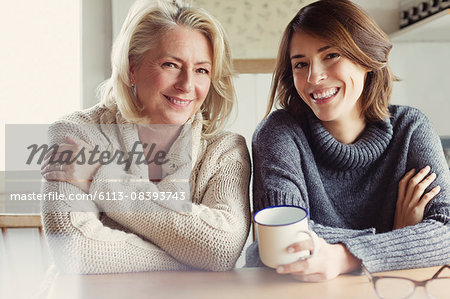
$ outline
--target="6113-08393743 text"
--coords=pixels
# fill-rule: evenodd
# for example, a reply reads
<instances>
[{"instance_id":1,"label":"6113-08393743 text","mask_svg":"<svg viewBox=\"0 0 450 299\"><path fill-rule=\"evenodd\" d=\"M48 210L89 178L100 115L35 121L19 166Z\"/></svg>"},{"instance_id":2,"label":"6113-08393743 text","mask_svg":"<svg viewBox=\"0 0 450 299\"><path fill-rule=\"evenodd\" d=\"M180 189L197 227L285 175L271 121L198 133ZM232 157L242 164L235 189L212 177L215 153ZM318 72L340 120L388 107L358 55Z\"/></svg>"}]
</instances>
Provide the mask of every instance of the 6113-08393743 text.
<instances>
[{"instance_id":1,"label":"6113-08393743 text","mask_svg":"<svg viewBox=\"0 0 450 299\"><path fill-rule=\"evenodd\" d=\"M79 194L65 194L56 192L42 193L38 193L34 192L30 193L16 193L10 194L10 201L54 201L71 200L69 201L78 200L76 201L85 200L120 201L124 200L141 201L145 200L162 201L174 200L175 201L183 201L186 199L186 195L184 191L176 192L113 192L107 191L109 192L99 192Z\"/></svg>"}]
</instances>

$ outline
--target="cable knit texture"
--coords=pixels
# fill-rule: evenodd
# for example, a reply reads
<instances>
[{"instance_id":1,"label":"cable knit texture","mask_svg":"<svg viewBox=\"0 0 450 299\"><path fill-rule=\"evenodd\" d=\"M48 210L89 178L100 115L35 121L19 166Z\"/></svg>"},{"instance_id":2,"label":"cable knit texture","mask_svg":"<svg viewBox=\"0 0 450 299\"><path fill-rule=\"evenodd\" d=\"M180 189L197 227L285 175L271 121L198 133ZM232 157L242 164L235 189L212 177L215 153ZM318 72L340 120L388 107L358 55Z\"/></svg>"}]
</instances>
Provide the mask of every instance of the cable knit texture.
<instances>
[{"instance_id":1,"label":"cable knit texture","mask_svg":"<svg viewBox=\"0 0 450 299\"><path fill-rule=\"evenodd\" d=\"M149 181L147 166L133 163L127 172L115 163L101 166L94 177L89 193L110 192L129 194L136 192L171 192L190 191L190 201L184 205L171 206L165 201L144 200L100 201L47 201L42 203L42 213L45 233L56 264L61 271L66 272L91 274L98 273L113 273L139 271L202 269L216 271L223 271L234 267L245 243L249 229L249 207L248 188L250 176L250 161L244 137L232 133L222 132L210 138L202 138L201 114L197 113L181 133L168 152L169 163L163 167L164 178L156 184ZM127 153L138 139L137 125L127 124L119 112L98 105L90 109L69 115L51 126L49 132L50 144L62 144L66 135L83 140L92 146L99 145L99 150L120 150ZM67 182L45 182L42 188L44 193L55 192L66 194L84 194L82 190ZM190 159L186 159L180 152L187 152ZM191 133L192 138L180 138ZM191 148L192 152L188 151L186 140ZM190 174L183 184L186 173Z\"/></svg>"},{"instance_id":2,"label":"cable knit texture","mask_svg":"<svg viewBox=\"0 0 450 299\"><path fill-rule=\"evenodd\" d=\"M253 187L253 202L255 211L274 205L295 205L307 208L310 212L310 224L312 229L329 243L343 243L353 255L360 259L370 271L380 271L438 265L450 263L450 176L440 141L426 116L416 109L402 106L390 106L392 118L368 125L358 140L352 144L342 144L333 137L310 111L304 122L297 121L285 110L275 111L259 125L253 137L254 182ZM431 166L431 171L437 173L437 178L427 190L439 184L441 191L426 208L423 222L419 224L392 231L398 190L398 183L408 170L414 168L418 170L427 165ZM256 242L247 249L247 266L261 265L258 255Z\"/></svg>"}]
</instances>

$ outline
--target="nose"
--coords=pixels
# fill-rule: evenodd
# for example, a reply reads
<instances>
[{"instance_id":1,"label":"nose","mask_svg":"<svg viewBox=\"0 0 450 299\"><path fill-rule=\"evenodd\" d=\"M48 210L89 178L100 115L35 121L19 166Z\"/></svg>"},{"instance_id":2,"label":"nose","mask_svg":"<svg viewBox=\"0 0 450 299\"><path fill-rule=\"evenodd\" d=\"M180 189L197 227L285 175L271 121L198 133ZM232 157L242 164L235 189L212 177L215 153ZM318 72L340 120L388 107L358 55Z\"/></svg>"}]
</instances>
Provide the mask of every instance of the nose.
<instances>
[{"instance_id":1,"label":"nose","mask_svg":"<svg viewBox=\"0 0 450 299\"><path fill-rule=\"evenodd\" d=\"M327 78L327 76L325 70L325 69L321 63L311 63L309 67L308 77L307 81L311 84L317 84L321 82L323 80Z\"/></svg>"},{"instance_id":2,"label":"nose","mask_svg":"<svg viewBox=\"0 0 450 299\"><path fill-rule=\"evenodd\" d=\"M190 71L186 70L182 70L179 75L176 82L175 87L178 90L187 93L191 91L192 89L192 75Z\"/></svg>"}]
</instances>

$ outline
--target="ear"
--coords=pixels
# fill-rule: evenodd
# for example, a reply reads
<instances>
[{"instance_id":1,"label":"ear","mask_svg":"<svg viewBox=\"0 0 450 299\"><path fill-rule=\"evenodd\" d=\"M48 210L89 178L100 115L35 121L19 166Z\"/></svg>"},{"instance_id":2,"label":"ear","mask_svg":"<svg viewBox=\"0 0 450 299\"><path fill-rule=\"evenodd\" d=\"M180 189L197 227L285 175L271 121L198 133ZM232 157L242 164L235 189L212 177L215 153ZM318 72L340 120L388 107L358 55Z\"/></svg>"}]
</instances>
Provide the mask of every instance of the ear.
<instances>
[{"instance_id":1,"label":"ear","mask_svg":"<svg viewBox=\"0 0 450 299\"><path fill-rule=\"evenodd\" d=\"M372 72L374 70L372 69L366 68L364 67L365 72L368 73Z\"/></svg>"},{"instance_id":2,"label":"ear","mask_svg":"<svg viewBox=\"0 0 450 299\"><path fill-rule=\"evenodd\" d=\"M364 80L366 80L369 75L372 74L373 74L373 69L369 69L364 67L364 72L365 70L364 76Z\"/></svg>"}]
</instances>

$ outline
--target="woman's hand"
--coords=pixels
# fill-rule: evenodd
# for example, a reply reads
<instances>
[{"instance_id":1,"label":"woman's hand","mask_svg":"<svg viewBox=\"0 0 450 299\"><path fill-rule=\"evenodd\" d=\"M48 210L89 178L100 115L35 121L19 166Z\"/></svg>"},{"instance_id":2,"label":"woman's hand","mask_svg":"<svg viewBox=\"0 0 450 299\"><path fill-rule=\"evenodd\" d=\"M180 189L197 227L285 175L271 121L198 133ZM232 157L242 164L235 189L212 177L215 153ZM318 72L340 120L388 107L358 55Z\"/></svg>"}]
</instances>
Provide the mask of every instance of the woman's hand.
<instances>
[{"instance_id":1,"label":"woman's hand","mask_svg":"<svg viewBox=\"0 0 450 299\"><path fill-rule=\"evenodd\" d=\"M73 139L67 136L65 139L65 143L59 145L58 150L47 155L41 168L41 175L48 181L62 181L70 183L78 187L88 194L92 179L100 166L100 162L90 163L86 160L80 165L76 162L79 160L73 161L82 150L86 154L93 149L92 147L83 141ZM70 159L71 163L52 162L52 161L69 160L64 156L71 152Z\"/></svg>"},{"instance_id":2,"label":"woman's hand","mask_svg":"<svg viewBox=\"0 0 450 299\"><path fill-rule=\"evenodd\" d=\"M297 280L308 282L316 282L323 281L335 278L340 274L347 273L356 270L360 265L360 261L349 252L343 244L329 244L322 238L317 237L317 248L314 256L306 259L301 259L295 262L277 267L277 272L281 274L292 274ZM312 240L306 240L292 244L287 249L288 253L293 253L305 250L313 250Z\"/></svg>"},{"instance_id":3,"label":"woman's hand","mask_svg":"<svg viewBox=\"0 0 450 299\"><path fill-rule=\"evenodd\" d=\"M428 175L431 169L428 165L418 172L414 169L413 169L406 173L399 183L399 188L393 229L397 229L416 224L422 221L426 205L440 192L440 186L435 187L427 193L424 193L426 189L436 178L436 174L434 173Z\"/></svg>"}]
</instances>

